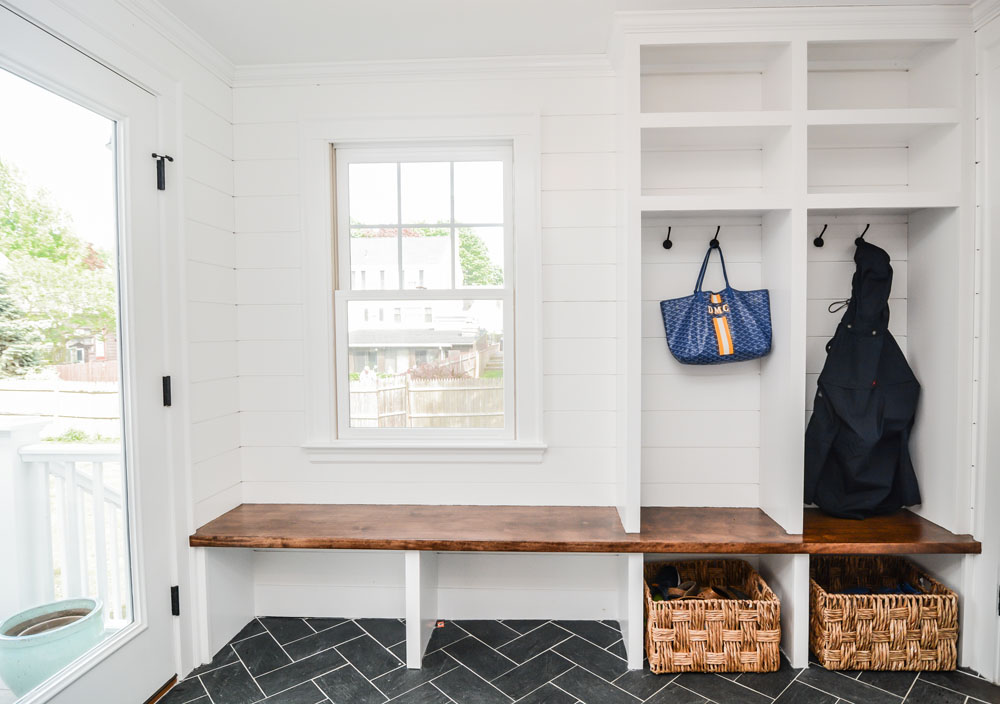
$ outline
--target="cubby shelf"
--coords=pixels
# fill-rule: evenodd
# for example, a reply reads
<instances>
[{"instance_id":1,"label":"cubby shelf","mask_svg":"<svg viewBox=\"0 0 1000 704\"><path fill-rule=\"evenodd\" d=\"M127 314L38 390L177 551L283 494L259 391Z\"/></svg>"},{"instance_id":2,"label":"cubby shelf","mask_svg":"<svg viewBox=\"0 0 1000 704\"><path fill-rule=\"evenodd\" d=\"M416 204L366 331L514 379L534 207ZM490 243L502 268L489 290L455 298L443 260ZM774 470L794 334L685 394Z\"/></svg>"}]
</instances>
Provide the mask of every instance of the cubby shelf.
<instances>
[{"instance_id":1,"label":"cubby shelf","mask_svg":"<svg viewBox=\"0 0 1000 704\"><path fill-rule=\"evenodd\" d=\"M750 127L777 127L790 126L793 120L791 111L781 110L770 111L719 111L697 112L669 112L639 113L639 128L680 128L693 127L697 128Z\"/></svg>"},{"instance_id":2,"label":"cubby shelf","mask_svg":"<svg viewBox=\"0 0 1000 704\"><path fill-rule=\"evenodd\" d=\"M812 193L807 196L807 207L812 211L861 210L888 213L905 213L930 208L949 208L958 207L961 203L961 193L955 192L929 191L931 192L874 192Z\"/></svg>"},{"instance_id":3,"label":"cubby shelf","mask_svg":"<svg viewBox=\"0 0 1000 704\"><path fill-rule=\"evenodd\" d=\"M644 213L666 212L685 213L697 212L760 213L776 210L786 210L792 207L792 197L787 194L763 195L759 193L726 193L724 194L689 195L648 195L640 197L640 210Z\"/></svg>"},{"instance_id":4,"label":"cubby shelf","mask_svg":"<svg viewBox=\"0 0 1000 704\"><path fill-rule=\"evenodd\" d=\"M960 114L958 110L950 108L881 108L865 109L828 109L807 111L806 120L809 125L937 125L959 124Z\"/></svg>"}]
</instances>

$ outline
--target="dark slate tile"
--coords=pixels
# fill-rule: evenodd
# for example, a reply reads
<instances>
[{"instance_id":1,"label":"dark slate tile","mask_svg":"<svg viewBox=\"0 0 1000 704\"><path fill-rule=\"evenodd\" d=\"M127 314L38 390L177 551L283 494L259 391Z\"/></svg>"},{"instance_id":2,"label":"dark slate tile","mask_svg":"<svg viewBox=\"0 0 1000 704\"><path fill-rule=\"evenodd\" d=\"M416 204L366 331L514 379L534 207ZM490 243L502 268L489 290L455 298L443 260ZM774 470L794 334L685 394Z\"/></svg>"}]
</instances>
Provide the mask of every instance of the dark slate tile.
<instances>
[{"instance_id":1,"label":"dark slate tile","mask_svg":"<svg viewBox=\"0 0 1000 704\"><path fill-rule=\"evenodd\" d=\"M304 659L297 661L259 677L257 681L266 694L271 695L317 677L340 667L345 664L345 660L336 649L329 649Z\"/></svg>"},{"instance_id":2,"label":"dark slate tile","mask_svg":"<svg viewBox=\"0 0 1000 704\"><path fill-rule=\"evenodd\" d=\"M653 674L646 663L642 670L627 671L612 681L615 685L644 700L650 697L675 679L676 674Z\"/></svg>"},{"instance_id":3,"label":"dark slate tile","mask_svg":"<svg viewBox=\"0 0 1000 704\"><path fill-rule=\"evenodd\" d=\"M274 695L262 701L261 704L319 704L329 702L324 693L318 689L317 685L312 682L304 682L304 683L283 692Z\"/></svg>"},{"instance_id":4,"label":"dark slate tile","mask_svg":"<svg viewBox=\"0 0 1000 704\"><path fill-rule=\"evenodd\" d=\"M233 643L258 634L265 632L265 629L258 619L254 619L244 626L241 630L229 643Z\"/></svg>"},{"instance_id":5,"label":"dark slate tile","mask_svg":"<svg viewBox=\"0 0 1000 704\"><path fill-rule=\"evenodd\" d=\"M205 672L227 665L235 663L238 659L235 652L231 646L227 644L215 654L210 662L195 669L187 675L187 678L195 677Z\"/></svg>"},{"instance_id":6,"label":"dark slate tile","mask_svg":"<svg viewBox=\"0 0 1000 704\"><path fill-rule=\"evenodd\" d=\"M938 686L918 679L913 685L905 701L915 704L964 704L966 700L966 695L947 689Z\"/></svg>"},{"instance_id":7,"label":"dark slate tile","mask_svg":"<svg viewBox=\"0 0 1000 704\"><path fill-rule=\"evenodd\" d=\"M901 697L905 697L918 673L912 672L870 671L861 671L857 678L860 681L879 688L888 691Z\"/></svg>"},{"instance_id":8,"label":"dark slate tile","mask_svg":"<svg viewBox=\"0 0 1000 704\"><path fill-rule=\"evenodd\" d=\"M164 697L159 700L159 704L185 704L206 697L206 692L200 680L196 677L178 682Z\"/></svg>"},{"instance_id":9,"label":"dark slate tile","mask_svg":"<svg viewBox=\"0 0 1000 704\"><path fill-rule=\"evenodd\" d=\"M406 651L406 643L405 641L389 648L390 652L392 652L400 661L405 663L407 658Z\"/></svg>"},{"instance_id":10,"label":"dark slate tile","mask_svg":"<svg viewBox=\"0 0 1000 704\"><path fill-rule=\"evenodd\" d=\"M586 704L638 704L639 699L607 682L599 677L580 668L576 667L554 680L553 684L559 688L577 697Z\"/></svg>"},{"instance_id":11,"label":"dark slate tile","mask_svg":"<svg viewBox=\"0 0 1000 704\"><path fill-rule=\"evenodd\" d=\"M510 704L512 699L493 686L464 667L460 666L434 680L434 686L440 690L453 700L462 704Z\"/></svg>"},{"instance_id":12,"label":"dark slate tile","mask_svg":"<svg viewBox=\"0 0 1000 704\"><path fill-rule=\"evenodd\" d=\"M626 661L613 655L607 651L577 636L573 637L555 646L553 650L564 657L587 670L609 681L613 681L628 670Z\"/></svg>"},{"instance_id":13,"label":"dark slate tile","mask_svg":"<svg viewBox=\"0 0 1000 704\"><path fill-rule=\"evenodd\" d=\"M601 623L620 632L621 630L619 621L613 620L602 620Z\"/></svg>"},{"instance_id":14,"label":"dark slate tile","mask_svg":"<svg viewBox=\"0 0 1000 704\"><path fill-rule=\"evenodd\" d=\"M837 697L797 682L793 682L775 701L775 704L835 704L839 701Z\"/></svg>"},{"instance_id":15,"label":"dark slate tile","mask_svg":"<svg viewBox=\"0 0 1000 704\"><path fill-rule=\"evenodd\" d=\"M698 694L711 700L728 704L769 704L770 698L725 678L709 673L683 673L676 678L675 683Z\"/></svg>"},{"instance_id":16,"label":"dark slate tile","mask_svg":"<svg viewBox=\"0 0 1000 704\"><path fill-rule=\"evenodd\" d=\"M674 683L671 683L662 689L656 694L647 700L646 704L705 704L709 701L701 696Z\"/></svg>"},{"instance_id":17,"label":"dark slate tile","mask_svg":"<svg viewBox=\"0 0 1000 704\"><path fill-rule=\"evenodd\" d=\"M443 648L470 635L453 622L445 621L433 630L426 652L429 653Z\"/></svg>"},{"instance_id":18,"label":"dark slate tile","mask_svg":"<svg viewBox=\"0 0 1000 704\"><path fill-rule=\"evenodd\" d=\"M557 625L603 648L609 646L622 638L620 631L610 628L599 621L555 621Z\"/></svg>"},{"instance_id":19,"label":"dark slate tile","mask_svg":"<svg viewBox=\"0 0 1000 704\"><path fill-rule=\"evenodd\" d=\"M255 677L288 664L292 661L268 632L237 643L232 646L250 673Z\"/></svg>"},{"instance_id":20,"label":"dark slate tile","mask_svg":"<svg viewBox=\"0 0 1000 704\"><path fill-rule=\"evenodd\" d=\"M264 617L259 619L264 626L274 637L277 642L283 645L287 643L313 634L314 630L301 618L270 617Z\"/></svg>"},{"instance_id":21,"label":"dark slate tile","mask_svg":"<svg viewBox=\"0 0 1000 704\"><path fill-rule=\"evenodd\" d=\"M470 621L457 621L456 624L461 628L493 648L497 648L518 637L521 633L498 621L492 620L474 620Z\"/></svg>"},{"instance_id":22,"label":"dark slate tile","mask_svg":"<svg viewBox=\"0 0 1000 704\"><path fill-rule=\"evenodd\" d=\"M350 619L342 618L307 618L305 620L309 626L317 632L340 625L348 621Z\"/></svg>"},{"instance_id":23,"label":"dark slate tile","mask_svg":"<svg viewBox=\"0 0 1000 704\"><path fill-rule=\"evenodd\" d=\"M406 693L392 700L393 704L451 704L450 700L442 692L435 688L432 684L428 683Z\"/></svg>"},{"instance_id":24,"label":"dark slate tile","mask_svg":"<svg viewBox=\"0 0 1000 704\"><path fill-rule=\"evenodd\" d=\"M578 700L573 696L562 691L550 684L546 684L517 701L517 704L575 704Z\"/></svg>"},{"instance_id":25,"label":"dark slate tile","mask_svg":"<svg viewBox=\"0 0 1000 704\"><path fill-rule=\"evenodd\" d=\"M404 664L385 648L369 636L362 636L338 646L337 650L356 668L369 679L373 679Z\"/></svg>"},{"instance_id":26,"label":"dark slate tile","mask_svg":"<svg viewBox=\"0 0 1000 704\"><path fill-rule=\"evenodd\" d=\"M627 652L623 640L618 640L618 641L607 647L606 650L611 653L623 659L627 659Z\"/></svg>"},{"instance_id":27,"label":"dark slate tile","mask_svg":"<svg viewBox=\"0 0 1000 704\"><path fill-rule=\"evenodd\" d=\"M539 627L548 622L544 620L505 620L501 623L517 631L522 634Z\"/></svg>"},{"instance_id":28,"label":"dark slate tile","mask_svg":"<svg viewBox=\"0 0 1000 704\"><path fill-rule=\"evenodd\" d=\"M852 702L868 704L899 704L901 698L833 671L827 670L819 666L811 666L799 674L798 681Z\"/></svg>"},{"instance_id":29,"label":"dark slate tile","mask_svg":"<svg viewBox=\"0 0 1000 704\"><path fill-rule=\"evenodd\" d=\"M548 623L497 649L498 652L518 662L522 663L538 654L571 637L569 633L552 623Z\"/></svg>"},{"instance_id":30,"label":"dark slate tile","mask_svg":"<svg viewBox=\"0 0 1000 704\"><path fill-rule=\"evenodd\" d=\"M994 685L983 679L957 671L950 672L921 672L919 679L956 691L990 704L1000 704L1000 687Z\"/></svg>"},{"instance_id":31,"label":"dark slate tile","mask_svg":"<svg viewBox=\"0 0 1000 704\"><path fill-rule=\"evenodd\" d=\"M443 650L424 656L421 669L409 669L404 666L395 669L373 680L373 684L381 691L391 698L416 688L458 667L458 663L450 657Z\"/></svg>"},{"instance_id":32,"label":"dark slate tile","mask_svg":"<svg viewBox=\"0 0 1000 704\"><path fill-rule=\"evenodd\" d=\"M445 652L486 680L491 681L502 674L514 668L516 663L504 657L495 650L474 638L466 638L447 647L441 652Z\"/></svg>"},{"instance_id":33,"label":"dark slate tile","mask_svg":"<svg viewBox=\"0 0 1000 704\"><path fill-rule=\"evenodd\" d=\"M492 683L506 694L516 700L532 692L556 677L572 669L574 665L563 657L551 651L542 654L519 666L515 669L496 679Z\"/></svg>"},{"instance_id":34,"label":"dark slate tile","mask_svg":"<svg viewBox=\"0 0 1000 704\"><path fill-rule=\"evenodd\" d=\"M391 646L405 640L406 636L405 629L405 624L397 619L355 619L355 623L372 636L377 641L384 646Z\"/></svg>"},{"instance_id":35,"label":"dark slate tile","mask_svg":"<svg viewBox=\"0 0 1000 704\"><path fill-rule=\"evenodd\" d=\"M352 666L347 665L315 679L315 683L333 704L380 704L386 701L386 696L377 689Z\"/></svg>"},{"instance_id":36,"label":"dark slate tile","mask_svg":"<svg viewBox=\"0 0 1000 704\"><path fill-rule=\"evenodd\" d=\"M288 643L284 649L293 660L298 660L339 645L365 634L355 623L348 621L298 640Z\"/></svg>"},{"instance_id":37,"label":"dark slate tile","mask_svg":"<svg viewBox=\"0 0 1000 704\"><path fill-rule=\"evenodd\" d=\"M736 679L739 683L773 698L779 696L796 677L799 670L791 667L790 662L782 654L779 671L769 673L741 673Z\"/></svg>"},{"instance_id":38,"label":"dark slate tile","mask_svg":"<svg viewBox=\"0 0 1000 704\"><path fill-rule=\"evenodd\" d=\"M264 699L264 694L241 663L231 665L208 672L200 678L212 701L230 704L249 704Z\"/></svg>"}]
</instances>

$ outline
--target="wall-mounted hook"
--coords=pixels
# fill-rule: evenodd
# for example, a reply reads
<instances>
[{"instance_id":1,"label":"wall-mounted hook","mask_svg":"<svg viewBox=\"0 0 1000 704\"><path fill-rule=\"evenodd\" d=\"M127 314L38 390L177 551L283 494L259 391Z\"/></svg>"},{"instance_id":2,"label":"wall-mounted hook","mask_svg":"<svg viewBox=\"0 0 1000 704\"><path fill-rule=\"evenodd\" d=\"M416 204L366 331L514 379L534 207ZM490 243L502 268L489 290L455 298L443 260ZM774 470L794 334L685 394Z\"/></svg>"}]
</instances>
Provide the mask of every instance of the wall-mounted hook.
<instances>
[{"instance_id":1,"label":"wall-mounted hook","mask_svg":"<svg viewBox=\"0 0 1000 704\"><path fill-rule=\"evenodd\" d=\"M823 228L819 236L815 238L813 242L814 246L820 248L824 246L824 242L823 237L828 227L828 224L824 224Z\"/></svg>"},{"instance_id":2,"label":"wall-mounted hook","mask_svg":"<svg viewBox=\"0 0 1000 704\"><path fill-rule=\"evenodd\" d=\"M670 239L671 231L673 226L668 226L668 230L666 239L662 243L663 248L668 250L672 248L673 244Z\"/></svg>"},{"instance_id":3,"label":"wall-mounted hook","mask_svg":"<svg viewBox=\"0 0 1000 704\"><path fill-rule=\"evenodd\" d=\"M717 226L716 232L713 238L710 242L710 248L719 248L719 244L718 235L721 230L721 226Z\"/></svg>"},{"instance_id":4,"label":"wall-mounted hook","mask_svg":"<svg viewBox=\"0 0 1000 704\"><path fill-rule=\"evenodd\" d=\"M866 225L864 230L861 234L855 241L855 245L857 246L864 242L864 237L870 227L870 223Z\"/></svg>"}]
</instances>

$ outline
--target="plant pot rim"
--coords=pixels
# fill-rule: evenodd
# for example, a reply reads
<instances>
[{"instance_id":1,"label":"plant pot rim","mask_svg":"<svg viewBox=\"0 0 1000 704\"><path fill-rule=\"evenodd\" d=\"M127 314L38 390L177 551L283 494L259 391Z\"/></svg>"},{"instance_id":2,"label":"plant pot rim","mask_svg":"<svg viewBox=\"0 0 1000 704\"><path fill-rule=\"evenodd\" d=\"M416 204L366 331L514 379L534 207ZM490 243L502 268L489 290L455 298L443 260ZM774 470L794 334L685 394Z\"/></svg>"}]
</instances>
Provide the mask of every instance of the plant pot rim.
<instances>
[{"instance_id":1,"label":"plant pot rim","mask_svg":"<svg viewBox=\"0 0 1000 704\"><path fill-rule=\"evenodd\" d=\"M27 645L34 642L57 640L66 635L70 634L84 622L91 620L100 616L103 608L103 603L99 598L81 597L61 600L37 605L23 610L0 622L0 644L16 644ZM24 620L26 615L44 608L57 610L67 608L74 608L88 608L89 612L75 621L53 629L34 634L23 636L5 636L5 631L18 622Z\"/></svg>"}]
</instances>

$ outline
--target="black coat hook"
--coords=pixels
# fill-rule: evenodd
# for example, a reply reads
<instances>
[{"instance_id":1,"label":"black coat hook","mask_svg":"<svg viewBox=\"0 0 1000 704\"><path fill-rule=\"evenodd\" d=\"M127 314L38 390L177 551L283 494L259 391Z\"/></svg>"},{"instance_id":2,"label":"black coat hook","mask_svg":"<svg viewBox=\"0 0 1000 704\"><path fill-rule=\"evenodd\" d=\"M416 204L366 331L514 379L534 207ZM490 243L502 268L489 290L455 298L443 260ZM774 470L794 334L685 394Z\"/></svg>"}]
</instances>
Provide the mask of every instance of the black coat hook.
<instances>
[{"instance_id":1,"label":"black coat hook","mask_svg":"<svg viewBox=\"0 0 1000 704\"><path fill-rule=\"evenodd\" d=\"M714 237L710 242L710 248L719 248L719 243L718 236L722 226L718 226Z\"/></svg>"},{"instance_id":2,"label":"black coat hook","mask_svg":"<svg viewBox=\"0 0 1000 704\"><path fill-rule=\"evenodd\" d=\"M824 224L823 228L819 236L815 238L813 242L814 246L819 247L824 247L824 242L823 237L827 229L828 224Z\"/></svg>"},{"instance_id":3,"label":"black coat hook","mask_svg":"<svg viewBox=\"0 0 1000 704\"><path fill-rule=\"evenodd\" d=\"M666 239L662 243L663 248L668 250L672 248L673 244L670 239L671 229L672 231L672 226L668 226L668 230Z\"/></svg>"},{"instance_id":4,"label":"black coat hook","mask_svg":"<svg viewBox=\"0 0 1000 704\"><path fill-rule=\"evenodd\" d=\"M861 234L855 241L855 245L857 246L864 242L864 237L870 227L870 223L866 225L864 230Z\"/></svg>"}]
</instances>

